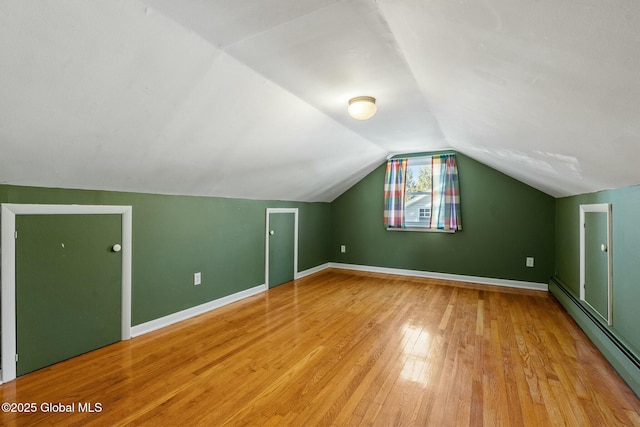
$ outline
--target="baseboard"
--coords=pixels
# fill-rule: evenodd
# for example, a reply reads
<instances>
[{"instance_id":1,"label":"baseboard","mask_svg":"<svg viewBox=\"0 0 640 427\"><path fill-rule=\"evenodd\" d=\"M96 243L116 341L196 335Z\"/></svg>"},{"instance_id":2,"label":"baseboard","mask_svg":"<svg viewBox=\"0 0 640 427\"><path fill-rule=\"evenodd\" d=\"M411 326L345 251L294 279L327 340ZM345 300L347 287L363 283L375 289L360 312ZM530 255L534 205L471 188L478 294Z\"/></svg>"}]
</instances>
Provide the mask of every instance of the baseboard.
<instances>
[{"instance_id":1,"label":"baseboard","mask_svg":"<svg viewBox=\"0 0 640 427\"><path fill-rule=\"evenodd\" d=\"M176 323L199 315L243 299L260 293L267 290L266 285L262 284L206 303L196 306L156 319L131 327L131 334L133 338L162 328Z\"/></svg>"},{"instance_id":2,"label":"baseboard","mask_svg":"<svg viewBox=\"0 0 640 427\"><path fill-rule=\"evenodd\" d=\"M509 280L431 272L360 265L328 262L294 274L296 280L319 272L329 268L409 276L414 277L431 278L482 284L547 291L548 284ZM258 286L230 295L144 323L131 327L131 336L136 337L162 328L221 307L267 290L266 285L262 284Z\"/></svg>"},{"instance_id":3,"label":"baseboard","mask_svg":"<svg viewBox=\"0 0 640 427\"><path fill-rule=\"evenodd\" d=\"M416 277L438 279L481 284L500 286L533 290L548 291L548 284L504 279L481 277L452 274L414 270L380 267L338 263L329 263L329 267L339 269L351 270L369 272Z\"/></svg>"},{"instance_id":4,"label":"baseboard","mask_svg":"<svg viewBox=\"0 0 640 427\"><path fill-rule=\"evenodd\" d=\"M616 337L609 327L598 321L577 299L557 277L551 277L549 284L550 292L576 322L620 376L634 392L636 395L640 396L640 359L621 341Z\"/></svg>"},{"instance_id":5,"label":"baseboard","mask_svg":"<svg viewBox=\"0 0 640 427\"><path fill-rule=\"evenodd\" d=\"M311 268L295 274L295 279L299 279L321 271L326 269L330 267L330 263L325 263Z\"/></svg>"}]
</instances>

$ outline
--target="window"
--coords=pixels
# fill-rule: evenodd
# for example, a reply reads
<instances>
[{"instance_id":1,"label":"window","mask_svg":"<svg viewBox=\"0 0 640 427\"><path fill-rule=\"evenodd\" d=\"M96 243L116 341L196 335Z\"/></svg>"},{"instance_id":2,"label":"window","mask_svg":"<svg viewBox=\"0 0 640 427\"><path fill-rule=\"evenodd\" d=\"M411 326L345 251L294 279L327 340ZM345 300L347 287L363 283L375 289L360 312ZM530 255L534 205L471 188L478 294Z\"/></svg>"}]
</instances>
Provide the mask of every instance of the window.
<instances>
[{"instance_id":1,"label":"window","mask_svg":"<svg viewBox=\"0 0 640 427\"><path fill-rule=\"evenodd\" d=\"M390 159L387 164L384 189L384 223L388 230L408 229L451 231L461 230L458 173L454 154L441 154L430 156L419 156Z\"/></svg>"},{"instance_id":2,"label":"window","mask_svg":"<svg viewBox=\"0 0 640 427\"><path fill-rule=\"evenodd\" d=\"M405 181L405 196L404 221L406 227L429 227L431 215L431 203L432 181L431 174L432 170L431 161L431 157L416 157L408 159Z\"/></svg>"}]
</instances>

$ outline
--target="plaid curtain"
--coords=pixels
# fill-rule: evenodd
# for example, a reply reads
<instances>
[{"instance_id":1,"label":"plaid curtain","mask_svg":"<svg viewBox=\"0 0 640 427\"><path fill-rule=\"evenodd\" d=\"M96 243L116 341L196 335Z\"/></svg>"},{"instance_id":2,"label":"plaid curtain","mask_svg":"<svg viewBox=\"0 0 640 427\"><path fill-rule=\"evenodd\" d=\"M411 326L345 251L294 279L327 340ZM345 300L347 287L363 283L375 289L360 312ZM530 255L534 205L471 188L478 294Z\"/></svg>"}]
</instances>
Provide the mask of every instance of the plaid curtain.
<instances>
[{"instance_id":1,"label":"plaid curtain","mask_svg":"<svg viewBox=\"0 0 640 427\"><path fill-rule=\"evenodd\" d=\"M390 159L387 163L384 190L384 223L387 228L404 228L404 209L405 187L405 181L407 162L407 158L401 159Z\"/></svg>"},{"instance_id":2,"label":"plaid curtain","mask_svg":"<svg viewBox=\"0 0 640 427\"><path fill-rule=\"evenodd\" d=\"M446 154L432 156L432 208L430 228L449 230L461 230L462 228L460 213L460 202L459 183L457 166L454 154Z\"/></svg>"}]
</instances>

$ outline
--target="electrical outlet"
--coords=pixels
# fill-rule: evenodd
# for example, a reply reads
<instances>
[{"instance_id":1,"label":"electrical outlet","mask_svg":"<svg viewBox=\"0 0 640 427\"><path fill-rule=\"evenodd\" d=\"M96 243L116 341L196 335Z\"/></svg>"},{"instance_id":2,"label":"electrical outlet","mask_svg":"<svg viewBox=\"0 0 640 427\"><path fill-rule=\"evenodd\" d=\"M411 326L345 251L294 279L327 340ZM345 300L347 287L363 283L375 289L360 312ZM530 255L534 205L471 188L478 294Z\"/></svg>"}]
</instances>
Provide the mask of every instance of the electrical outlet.
<instances>
[{"instance_id":1,"label":"electrical outlet","mask_svg":"<svg viewBox=\"0 0 640 427\"><path fill-rule=\"evenodd\" d=\"M194 283L194 285L200 285L201 283L201 272L196 272L198 273L194 273L193 279Z\"/></svg>"},{"instance_id":2,"label":"electrical outlet","mask_svg":"<svg viewBox=\"0 0 640 427\"><path fill-rule=\"evenodd\" d=\"M532 257L527 257L526 260L526 267L534 267L534 258Z\"/></svg>"},{"instance_id":3,"label":"electrical outlet","mask_svg":"<svg viewBox=\"0 0 640 427\"><path fill-rule=\"evenodd\" d=\"M346 245L341 245L340 248L340 252L342 253L346 253Z\"/></svg>"}]
</instances>

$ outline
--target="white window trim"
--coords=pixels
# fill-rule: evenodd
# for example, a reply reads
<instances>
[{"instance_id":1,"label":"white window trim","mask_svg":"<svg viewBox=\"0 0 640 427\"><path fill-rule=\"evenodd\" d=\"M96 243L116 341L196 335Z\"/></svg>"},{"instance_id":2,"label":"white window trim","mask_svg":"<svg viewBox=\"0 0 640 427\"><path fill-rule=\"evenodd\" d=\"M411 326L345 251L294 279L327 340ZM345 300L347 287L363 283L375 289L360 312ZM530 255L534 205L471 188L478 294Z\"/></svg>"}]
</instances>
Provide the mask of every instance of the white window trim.
<instances>
[{"instance_id":1,"label":"white window trim","mask_svg":"<svg viewBox=\"0 0 640 427\"><path fill-rule=\"evenodd\" d=\"M445 233L454 234L457 230L437 229L422 227L415 227L395 228L391 228L389 227L385 229L388 231L397 231L402 232L407 231L414 232L441 233Z\"/></svg>"}]
</instances>

